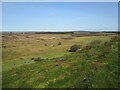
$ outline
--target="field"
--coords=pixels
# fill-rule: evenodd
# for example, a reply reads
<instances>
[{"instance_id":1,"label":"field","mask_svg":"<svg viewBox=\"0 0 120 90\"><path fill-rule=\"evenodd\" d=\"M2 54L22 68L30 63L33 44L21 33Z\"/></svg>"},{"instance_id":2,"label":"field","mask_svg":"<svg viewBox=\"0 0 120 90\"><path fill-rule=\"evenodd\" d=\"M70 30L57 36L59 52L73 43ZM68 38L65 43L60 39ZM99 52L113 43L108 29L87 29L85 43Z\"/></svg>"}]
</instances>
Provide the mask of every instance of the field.
<instances>
[{"instance_id":1,"label":"field","mask_svg":"<svg viewBox=\"0 0 120 90\"><path fill-rule=\"evenodd\" d=\"M3 34L2 37L3 42L2 43L2 49L3 57L2 55L3 61L2 59L3 79L3 88L58 88L109 88L117 88L118 86L118 64L117 66L118 60L118 47L117 49L118 42L110 42L111 38L115 36L116 35L111 35L91 36L87 36L77 37L73 36L70 34L13 34L9 35L7 34ZM70 47L75 44L80 45L82 49L76 52L69 52ZM87 48L87 46L89 46L91 42L96 40L98 40L103 41L98 46ZM36 62L35 59L39 59ZM104 43L107 42L107 44Z\"/></svg>"}]
</instances>

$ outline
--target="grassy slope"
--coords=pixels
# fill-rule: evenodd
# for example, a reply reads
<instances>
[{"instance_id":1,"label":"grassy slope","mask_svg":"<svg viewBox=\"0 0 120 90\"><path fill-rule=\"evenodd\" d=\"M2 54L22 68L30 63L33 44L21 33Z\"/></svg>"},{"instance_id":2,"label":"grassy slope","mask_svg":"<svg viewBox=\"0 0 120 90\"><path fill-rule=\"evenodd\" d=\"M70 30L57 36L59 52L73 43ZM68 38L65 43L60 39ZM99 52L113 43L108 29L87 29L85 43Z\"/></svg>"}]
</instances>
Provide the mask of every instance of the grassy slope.
<instances>
[{"instance_id":1,"label":"grassy slope","mask_svg":"<svg viewBox=\"0 0 120 90\"><path fill-rule=\"evenodd\" d=\"M63 38L67 38L72 36L64 34L60 35L55 35L57 34L53 35L42 35L44 36L38 35L30 35L29 38L26 38L26 36L18 36L17 35L16 40L13 38L9 40L8 39L3 42L3 45L9 46L7 48L3 48L3 61L2 68L3 66L3 71L8 70L12 68L15 68L22 65L26 65L27 63L24 62L29 62L28 64L33 63L35 63L30 60L33 57L51 58L56 57L60 57L65 55L69 55L72 53L65 51L68 49L74 44L79 44L83 46L88 45L90 41L95 40L102 40L102 42L107 41L109 41L111 37L112 36L90 36L80 37L76 37L72 39L68 40L60 39ZM55 37L57 39L50 40L48 39L51 37ZM62 42L62 45L58 45L57 46L58 42ZM55 46L56 47L52 47L49 45L54 44ZM41 40L42 36L45 40L46 41ZM47 46L44 46L45 43L47 43ZM11 46L17 46L15 47L9 47ZM13 37L12 35L11 37ZM38 40L40 41L37 41ZM21 58L23 59L20 59Z\"/></svg>"},{"instance_id":2,"label":"grassy slope","mask_svg":"<svg viewBox=\"0 0 120 90\"><path fill-rule=\"evenodd\" d=\"M118 64L117 66L118 60L118 54L117 56L118 51L117 47L117 43L112 43L111 47L108 43L107 48L105 44L104 46L96 47L89 49L83 50L79 52L73 53L74 54L64 56L60 58L49 59L41 61L36 62L31 64L27 64L23 66L16 68L10 69L12 70L3 71L3 87L18 87L41 88L49 87L48 88L54 87L64 88L69 87L92 88L98 88L102 87L107 88L114 87L118 87ZM62 58L63 60L63 61L61 60Z\"/></svg>"}]
</instances>

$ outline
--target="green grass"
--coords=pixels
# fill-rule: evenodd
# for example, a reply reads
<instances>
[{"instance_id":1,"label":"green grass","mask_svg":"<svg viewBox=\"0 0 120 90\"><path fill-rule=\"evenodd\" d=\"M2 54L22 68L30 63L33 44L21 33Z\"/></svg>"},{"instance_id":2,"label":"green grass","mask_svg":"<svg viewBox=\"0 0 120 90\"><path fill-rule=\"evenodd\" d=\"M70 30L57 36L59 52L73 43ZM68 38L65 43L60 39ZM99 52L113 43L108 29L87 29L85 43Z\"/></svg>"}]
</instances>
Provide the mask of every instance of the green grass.
<instances>
[{"instance_id":1,"label":"green grass","mask_svg":"<svg viewBox=\"0 0 120 90\"><path fill-rule=\"evenodd\" d=\"M35 62L29 59L25 59L23 60L15 60L7 61L4 63L3 61L2 66L2 70L4 71L8 70L19 67L20 66L33 63Z\"/></svg>"},{"instance_id":2,"label":"green grass","mask_svg":"<svg viewBox=\"0 0 120 90\"><path fill-rule=\"evenodd\" d=\"M2 52L3 54L2 61L3 63L2 67L3 65L3 71L6 70L17 67L23 65L27 64L25 63L25 64L23 63L28 61L31 63L31 61L30 59L34 57L48 58L52 58L59 57L66 55L70 55L72 53L65 51L68 50L72 45L77 44L79 44L83 46L84 46L88 45L90 41L95 40L102 40L102 42L109 41L112 36L93 36L77 37L73 37L73 39L67 40L61 39L65 37L68 38L72 36L64 34L60 35L56 35L57 34L53 35L43 35L42 38L46 39L45 40L44 42L39 35L30 35L29 38L26 38L26 36L16 36L17 38L15 39L13 38L9 40L6 40L10 38L9 37L5 39L5 42L4 40L3 45L7 46L7 48L3 48ZM48 39L52 37L58 38L60 39L52 39L50 40ZM63 43L61 44L63 45L58 45L59 42ZM50 46L54 44L55 45L54 47ZM47 44L47 46L44 46L44 44ZM38 41L35 40L39 39L40 39L40 40ZM17 65L12 65L15 63ZM23 60L19 59L22 58L23 58ZM14 46L16 47L11 47ZM13 37L12 35L11 37Z\"/></svg>"},{"instance_id":3,"label":"green grass","mask_svg":"<svg viewBox=\"0 0 120 90\"><path fill-rule=\"evenodd\" d=\"M64 56L53 58L44 59L43 61L37 61L33 63L33 61L31 61L31 64L24 64L18 60L11 62L11 65L10 64L9 60L7 65L7 61L5 62L4 63L3 67L7 69L5 70L3 70L3 88L8 88L12 87L21 88L64 88L117 88L118 86L118 57L117 53L118 53L117 43L113 42L111 46L110 43L108 46L104 45L99 46L88 49L84 49L78 52L73 53L69 53L68 55L65 54ZM14 66L13 63L14 62L15 63L16 61L16 66L18 63L18 67L13 68L11 69L7 67L7 66ZM84 39L86 43L88 39ZM77 40L75 38L75 42L77 42L78 38ZM58 54L54 54L52 55L56 55ZM70 41L69 41L70 43L72 42ZM57 49L56 47L55 51ZM29 61L31 60L29 59L28 59ZM60 60L63 59L63 61ZM106 50L107 48L107 52Z\"/></svg>"}]
</instances>

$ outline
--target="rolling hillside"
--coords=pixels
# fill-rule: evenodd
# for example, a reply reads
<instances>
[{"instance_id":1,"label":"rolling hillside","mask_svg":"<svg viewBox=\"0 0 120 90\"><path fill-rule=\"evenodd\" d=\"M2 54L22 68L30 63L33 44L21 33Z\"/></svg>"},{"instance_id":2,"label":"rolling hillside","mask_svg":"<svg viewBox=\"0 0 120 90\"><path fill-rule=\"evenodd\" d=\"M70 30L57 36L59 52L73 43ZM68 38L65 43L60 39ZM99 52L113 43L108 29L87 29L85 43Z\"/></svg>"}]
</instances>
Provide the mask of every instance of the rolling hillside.
<instances>
[{"instance_id":1,"label":"rolling hillside","mask_svg":"<svg viewBox=\"0 0 120 90\"><path fill-rule=\"evenodd\" d=\"M117 88L118 86L118 74L119 76L118 67L118 43L115 39L111 40L111 41L103 43L102 44L93 46L89 45L81 50L70 54L69 55L65 55L61 57L41 59L42 58L34 57L31 61L35 63L27 64L29 62L24 62L25 64L21 66L7 70L3 71L3 88L7 88L11 87L16 88ZM34 60L37 59L37 61Z\"/></svg>"}]
</instances>

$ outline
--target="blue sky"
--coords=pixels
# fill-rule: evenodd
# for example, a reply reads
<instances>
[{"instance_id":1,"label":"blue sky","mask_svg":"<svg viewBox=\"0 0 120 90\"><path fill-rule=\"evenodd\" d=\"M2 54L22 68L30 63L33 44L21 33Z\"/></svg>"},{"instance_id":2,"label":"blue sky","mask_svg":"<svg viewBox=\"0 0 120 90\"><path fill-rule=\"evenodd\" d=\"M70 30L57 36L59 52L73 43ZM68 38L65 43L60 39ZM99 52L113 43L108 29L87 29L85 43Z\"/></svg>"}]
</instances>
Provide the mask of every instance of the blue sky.
<instances>
[{"instance_id":1,"label":"blue sky","mask_svg":"<svg viewBox=\"0 0 120 90\"><path fill-rule=\"evenodd\" d=\"M3 15L2 21L3 31L74 31L72 30L79 31L117 31L118 27L118 3L116 2L74 2L52 2L46 3L48 2L15 2L4 2L2 5L2 17Z\"/></svg>"}]
</instances>

